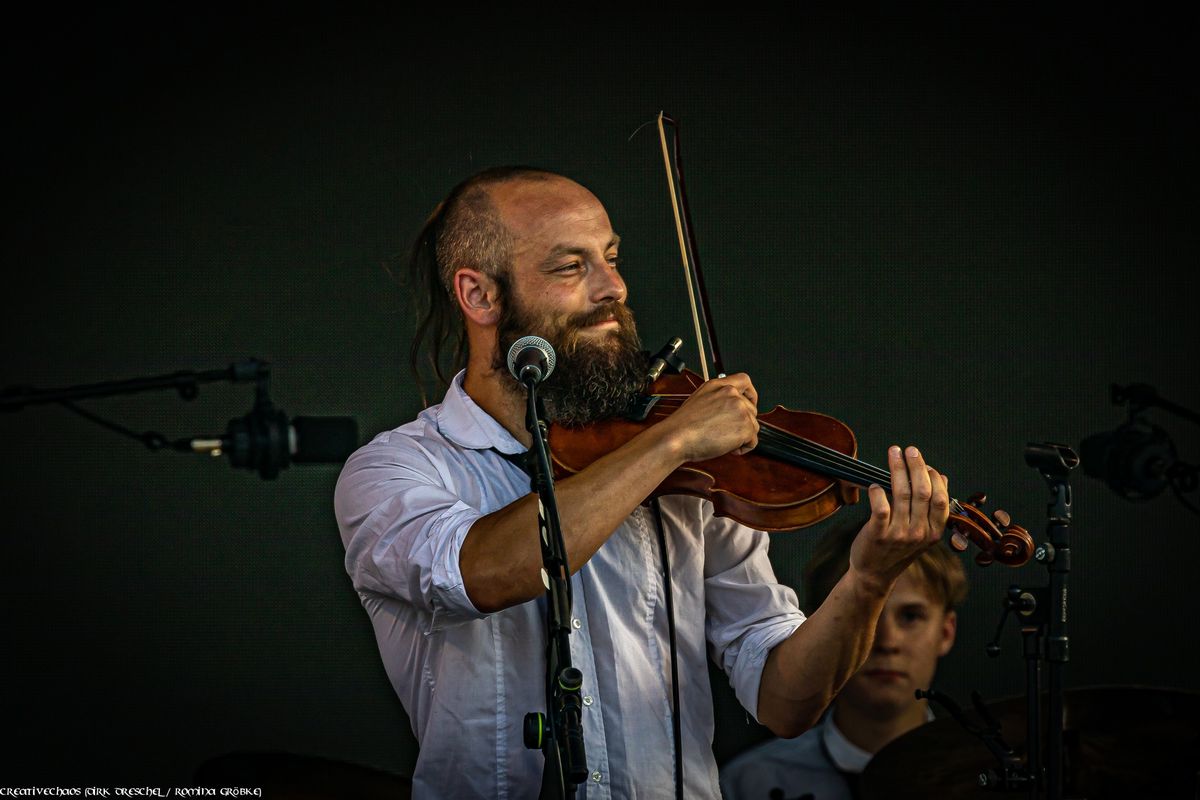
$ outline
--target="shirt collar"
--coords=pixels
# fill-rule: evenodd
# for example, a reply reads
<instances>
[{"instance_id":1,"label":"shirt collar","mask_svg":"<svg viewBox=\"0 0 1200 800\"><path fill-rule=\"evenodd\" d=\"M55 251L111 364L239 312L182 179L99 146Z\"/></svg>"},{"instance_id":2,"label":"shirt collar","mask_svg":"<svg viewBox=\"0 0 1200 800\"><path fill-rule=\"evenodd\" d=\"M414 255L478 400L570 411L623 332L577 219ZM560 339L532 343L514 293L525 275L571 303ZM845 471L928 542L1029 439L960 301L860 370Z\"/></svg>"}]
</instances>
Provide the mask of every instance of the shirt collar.
<instances>
[{"instance_id":1,"label":"shirt collar","mask_svg":"<svg viewBox=\"0 0 1200 800\"><path fill-rule=\"evenodd\" d=\"M471 449L495 449L503 454L523 453L527 449L518 441L496 420L476 404L462 386L466 370L462 370L453 379L442 402L438 407L436 416L438 428L441 434L459 446Z\"/></svg>"},{"instance_id":2,"label":"shirt collar","mask_svg":"<svg viewBox=\"0 0 1200 800\"><path fill-rule=\"evenodd\" d=\"M835 724L833 710L831 706L825 717L822 730L820 732L828 754L835 767L844 772L855 773L862 773L873 755L850 742ZM931 709L927 705L926 712L926 718L927 722L935 719Z\"/></svg>"},{"instance_id":3,"label":"shirt collar","mask_svg":"<svg viewBox=\"0 0 1200 800\"><path fill-rule=\"evenodd\" d=\"M856 773L862 773L873 755L850 742L836 726L832 709L826 716L824 727L821 733L827 752L835 767L843 772Z\"/></svg>"}]
</instances>

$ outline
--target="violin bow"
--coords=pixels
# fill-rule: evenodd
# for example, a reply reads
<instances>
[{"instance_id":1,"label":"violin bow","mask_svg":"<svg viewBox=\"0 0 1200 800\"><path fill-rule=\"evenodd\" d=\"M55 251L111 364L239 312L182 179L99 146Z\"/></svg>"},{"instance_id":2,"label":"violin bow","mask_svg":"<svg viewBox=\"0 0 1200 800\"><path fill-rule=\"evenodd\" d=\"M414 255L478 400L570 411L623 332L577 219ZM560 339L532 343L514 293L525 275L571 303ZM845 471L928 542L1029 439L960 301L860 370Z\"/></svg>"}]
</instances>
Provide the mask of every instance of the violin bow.
<instances>
[{"instance_id":1,"label":"violin bow","mask_svg":"<svg viewBox=\"0 0 1200 800\"><path fill-rule=\"evenodd\" d=\"M678 121L659 111L657 125L670 198L700 360L701 376L706 382L710 377L708 364L711 356L713 370L719 378L725 375L716 336L711 310L700 267L683 174ZM1014 567L1026 563L1032 555L1034 544L1026 529L1013 523L1007 513L998 509L990 516L980 509L987 497L981 493L973 496L965 503L951 497L950 546L960 552L968 548L968 539L978 545L982 551L976 554L976 562L984 566L996 560ZM669 125L673 130L672 147L669 148L665 129ZM702 328L708 334L706 349ZM851 482L866 486L860 479Z\"/></svg>"},{"instance_id":2,"label":"violin bow","mask_svg":"<svg viewBox=\"0 0 1200 800\"><path fill-rule=\"evenodd\" d=\"M660 111L657 118L657 125L682 264L700 360L701 375L706 382L710 377L708 365L710 357L714 372L721 378L725 375L717 342L713 318L699 263L690 211L686 196L682 166L678 122ZM669 151L665 128L669 124L673 129L674 162ZM708 349L706 349L702 332L702 323L707 335ZM701 302L697 306L697 294Z\"/></svg>"}]
</instances>

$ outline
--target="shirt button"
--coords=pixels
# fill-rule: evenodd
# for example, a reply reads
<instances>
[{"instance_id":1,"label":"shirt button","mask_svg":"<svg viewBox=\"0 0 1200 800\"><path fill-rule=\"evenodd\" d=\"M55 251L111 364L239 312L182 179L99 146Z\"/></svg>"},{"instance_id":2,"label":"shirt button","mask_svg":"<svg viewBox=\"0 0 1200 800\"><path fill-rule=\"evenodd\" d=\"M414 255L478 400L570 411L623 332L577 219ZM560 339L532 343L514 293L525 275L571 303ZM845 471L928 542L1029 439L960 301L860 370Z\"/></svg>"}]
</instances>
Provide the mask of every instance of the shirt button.
<instances>
[{"instance_id":1,"label":"shirt button","mask_svg":"<svg viewBox=\"0 0 1200 800\"><path fill-rule=\"evenodd\" d=\"M591 777L594 782L599 783L602 781L602 774L598 771L592 771Z\"/></svg>"},{"instance_id":2,"label":"shirt button","mask_svg":"<svg viewBox=\"0 0 1200 800\"><path fill-rule=\"evenodd\" d=\"M581 629L582 625L580 618L573 618L571 623L574 629Z\"/></svg>"},{"instance_id":3,"label":"shirt button","mask_svg":"<svg viewBox=\"0 0 1200 800\"><path fill-rule=\"evenodd\" d=\"M586 706L590 706L595 702L593 697L589 695L582 697L583 704Z\"/></svg>"}]
</instances>

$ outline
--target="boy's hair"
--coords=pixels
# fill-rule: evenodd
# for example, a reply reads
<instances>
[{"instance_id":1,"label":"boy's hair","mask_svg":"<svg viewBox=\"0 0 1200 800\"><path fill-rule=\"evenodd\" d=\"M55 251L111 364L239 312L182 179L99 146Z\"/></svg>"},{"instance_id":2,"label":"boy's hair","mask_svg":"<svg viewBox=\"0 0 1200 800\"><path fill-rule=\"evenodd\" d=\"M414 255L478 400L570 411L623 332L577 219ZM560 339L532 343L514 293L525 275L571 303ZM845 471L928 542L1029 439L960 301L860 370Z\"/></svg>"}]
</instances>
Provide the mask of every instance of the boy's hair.
<instances>
[{"instance_id":1,"label":"boy's hair","mask_svg":"<svg viewBox=\"0 0 1200 800\"><path fill-rule=\"evenodd\" d=\"M851 546L861 526L865 522L865 518L855 522L840 522L822 538L804 569L806 612L811 614L821 605L848 568ZM967 593L967 583L964 569L960 560L942 541L925 551L908 567L908 571L926 588L933 600L941 604L945 610L950 610L962 603Z\"/></svg>"}]
</instances>

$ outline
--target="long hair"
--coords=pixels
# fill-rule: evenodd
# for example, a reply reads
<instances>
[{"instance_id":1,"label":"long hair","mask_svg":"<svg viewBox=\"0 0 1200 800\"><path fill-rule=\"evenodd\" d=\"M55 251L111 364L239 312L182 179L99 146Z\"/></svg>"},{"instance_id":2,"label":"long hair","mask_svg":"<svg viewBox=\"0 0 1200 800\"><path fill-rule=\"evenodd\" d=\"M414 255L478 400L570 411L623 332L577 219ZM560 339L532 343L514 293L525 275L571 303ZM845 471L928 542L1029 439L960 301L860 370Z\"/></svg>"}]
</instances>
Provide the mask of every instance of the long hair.
<instances>
[{"instance_id":1,"label":"long hair","mask_svg":"<svg viewBox=\"0 0 1200 800\"><path fill-rule=\"evenodd\" d=\"M560 176L547 170L526 166L503 166L486 169L469 177L454 187L445 199L437 205L426 221L412 247L409 260L410 285L418 322L409 353L409 364L420 392L423 405L427 406L426 381L431 378L443 389L448 387L453 375L466 364L468 346L463 318L454 293L453 280L455 271L463 266L477 269L497 281L504 295L513 256L513 239L488 192L489 187L515 180L546 180Z\"/></svg>"}]
</instances>

